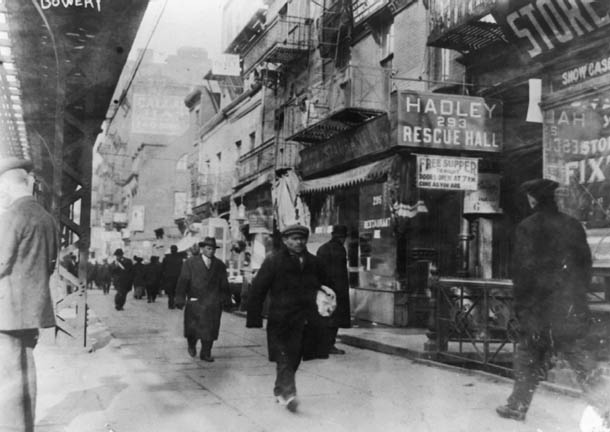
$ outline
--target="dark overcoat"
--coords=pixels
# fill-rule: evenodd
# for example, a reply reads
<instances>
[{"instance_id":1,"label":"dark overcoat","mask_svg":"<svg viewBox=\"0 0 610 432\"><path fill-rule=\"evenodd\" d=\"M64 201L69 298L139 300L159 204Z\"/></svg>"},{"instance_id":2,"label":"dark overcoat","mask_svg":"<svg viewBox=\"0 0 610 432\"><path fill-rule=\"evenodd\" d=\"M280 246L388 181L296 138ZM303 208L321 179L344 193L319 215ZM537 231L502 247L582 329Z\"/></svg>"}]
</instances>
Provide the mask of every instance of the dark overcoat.
<instances>
[{"instance_id":1,"label":"dark overcoat","mask_svg":"<svg viewBox=\"0 0 610 432\"><path fill-rule=\"evenodd\" d=\"M336 295L337 306L329 320L332 327L350 328L351 324L350 303L349 294L349 283L347 265L347 254L342 242L335 238L333 238L321 246L317 252L317 256L325 271L326 277L326 284L333 289Z\"/></svg>"},{"instance_id":2,"label":"dark overcoat","mask_svg":"<svg viewBox=\"0 0 610 432\"><path fill-rule=\"evenodd\" d=\"M50 292L49 279L54 270L59 247L57 227L51 215L31 197L17 199L0 217L0 330L19 330L51 327L55 325L55 316Z\"/></svg>"},{"instance_id":3,"label":"dark overcoat","mask_svg":"<svg viewBox=\"0 0 610 432\"><path fill-rule=\"evenodd\" d=\"M316 256L305 252L303 265L296 256L292 256L286 247L282 248L265 258L253 281L247 307L247 327L262 327L262 304L269 293L269 308L267 326L267 336L269 361L277 361L281 352L285 352L290 360L302 359L327 358L329 347L315 301L316 295L324 279L324 271Z\"/></svg>"},{"instance_id":4,"label":"dark overcoat","mask_svg":"<svg viewBox=\"0 0 610 432\"><path fill-rule=\"evenodd\" d=\"M205 340L216 340L218 337L222 311L222 304L230 300L230 294L226 264L212 256L209 270L205 265L201 255L197 255L190 258L183 263L177 286L175 301L178 308L185 306L184 321L184 336L190 338L197 338Z\"/></svg>"},{"instance_id":5,"label":"dark overcoat","mask_svg":"<svg viewBox=\"0 0 610 432\"><path fill-rule=\"evenodd\" d=\"M164 257L162 264L163 284L164 288L174 289L178 279L181 273L183 262L182 256L178 253L170 253Z\"/></svg>"},{"instance_id":6,"label":"dark overcoat","mask_svg":"<svg viewBox=\"0 0 610 432\"><path fill-rule=\"evenodd\" d=\"M584 330L589 317L587 294L591 279L592 260L584 229L577 220L558 211L554 203L548 203L535 208L535 213L522 221L516 229L512 271L514 286L514 296L515 312L522 330L526 333L534 333L551 329L555 337L579 337Z\"/></svg>"},{"instance_id":7,"label":"dark overcoat","mask_svg":"<svg viewBox=\"0 0 610 432\"><path fill-rule=\"evenodd\" d=\"M126 293L131 290L133 283L133 262L129 258L121 257L117 257L116 261L112 265L113 282L116 290L121 292ZM121 263L120 267L118 263Z\"/></svg>"}]
</instances>

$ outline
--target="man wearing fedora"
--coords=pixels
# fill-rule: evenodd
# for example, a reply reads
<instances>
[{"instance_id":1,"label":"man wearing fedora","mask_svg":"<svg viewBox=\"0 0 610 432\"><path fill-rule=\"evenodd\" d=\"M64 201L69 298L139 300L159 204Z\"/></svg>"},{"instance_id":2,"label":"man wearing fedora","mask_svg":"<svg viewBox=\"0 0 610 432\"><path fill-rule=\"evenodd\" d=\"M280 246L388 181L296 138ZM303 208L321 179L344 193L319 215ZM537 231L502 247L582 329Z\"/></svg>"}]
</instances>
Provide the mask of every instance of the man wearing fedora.
<instances>
[{"instance_id":1,"label":"man wearing fedora","mask_svg":"<svg viewBox=\"0 0 610 432\"><path fill-rule=\"evenodd\" d=\"M184 317L184 335L187 340L188 352L193 358L196 354L196 348L197 340L201 341L200 359L210 363L214 361L211 352L213 342L218 338L222 311L222 307L230 298L230 293L226 265L214 255L217 248L216 239L212 237L206 237L199 245L202 255L194 255L186 260L182 266L177 286L175 303L177 308L185 308Z\"/></svg>"},{"instance_id":2,"label":"man wearing fedora","mask_svg":"<svg viewBox=\"0 0 610 432\"><path fill-rule=\"evenodd\" d=\"M113 265L114 282L116 291L115 300L115 308L118 312L124 310L127 294L131 290L133 283L133 264L131 260L125 257L122 249L119 248L114 251L115 261Z\"/></svg>"},{"instance_id":3,"label":"man wearing fedora","mask_svg":"<svg viewBox=\"0 0 610 432\"><path fill-rule=\"evenodd\" d=\"M512 265L512 275L514 287L514 311L519 324L519 335L514 360L515 384L507 404L497 408L497 413L502 417L518 420L524 420L537 385L548 369L551 355L561 353L573 368L590 404L588 415L597 415L601 426L601 416L610 408L607 389L603 388L594 355L585 339L589 328L590 315L587 300L587 294L591 278L592 260L584 229L576 219L558 211L554 196L558 183L545 179L533 179L522 184L522 190L526 193L529 204L533 209L533 214L521 221L516 228Z\"/></svg>"},{"instance_id":4,"label":"man wearing fedora","mask_svg":"<svg viewBox=\"0 0 610 432\"><path fill-rule=\"evenodd\" d=\"M347 227L344 225L334 225L331 234L332 238L318 249L317 256L324 267L328 286L335 292L337 307L333 314L327 319L328 323L329 334L330 354L345 354L345 351L336 347L336 337L338 332L338 328L347 328L351 327L351 323L348 274L347 265L347 254L344 245L347 238Z\"/></svg>"},{"instance_id":5,"label":"man wearing fedora","mask_svg":"<svg viewBox=\"0 0 610 432\"><path fill-rule=\"evenodd\" d=\"M266 257L253 281L247 307L247 328L262 328L262 314L263 304L268 293L270 299L267 326L267 339L269 360L276 363L276 375L274 394L278 403L293 413L297 408L295 374L302 360L309 360L317 358L328 358L328 344L325 337L327 333L323 327L316 303L316 296L325 278L323 267L317 257L309 253L306 248L309 231L307 227L299 225L289 225L282 232L283 245L281 249Z\"/></svg>"},{"instance_id":6,"label":"man wearing fedora","mask_svg":"<svg viewBox=\"0 0 610 432\"><path fill-rule=\"evenodd\" d=\"M53 218L32 196L31 178L28 173L33 167L29 161L12 157L0 158L0 391L0 431L33 431L36 399L36 371L33 354L40 328L54 327L55 318L48 279L54 271L59 247L57 226Z\"/></svg>"}]
</instances>

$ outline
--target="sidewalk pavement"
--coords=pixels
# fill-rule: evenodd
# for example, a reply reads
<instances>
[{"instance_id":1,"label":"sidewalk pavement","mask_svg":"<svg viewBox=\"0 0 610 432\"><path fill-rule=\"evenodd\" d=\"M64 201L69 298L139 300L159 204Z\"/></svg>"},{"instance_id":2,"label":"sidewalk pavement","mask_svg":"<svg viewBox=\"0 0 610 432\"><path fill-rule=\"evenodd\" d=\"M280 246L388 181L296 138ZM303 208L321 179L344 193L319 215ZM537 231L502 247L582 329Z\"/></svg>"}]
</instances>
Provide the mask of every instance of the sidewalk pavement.
<instances>
[{"instance_id":1,"label":"sidewalk pavement","mask_svg":"<svg viewBox=\"0 0 610 432\"><path fill-rule=\"evenodd\" d=\"M565 394L542 390L537 393L526 423L500 419L494 412L495 406L503 403L511 389L511 381L493 375L466 370L407 359L402 356L417 357L417 347L422 347L426 337L422 332L393 329L379 326L341 330L345 342L370 346L381 351L401 349L398 356L340 345L348 352L345 356L333 356L328 360L303 363L297 377L301 406L298 415L293 415L275 405L271 396L274 368L266 359L265 331L258 329L245 329L243 318L232 314L223 314L220 338L212 349L217 361L210 365L187 356L182 335L182 312L168 310L165 297L152 304L129 298L125 312L116 312L112 306L112 297L93 291L89 299L92 314L88 347L83 347L82 339L72 339L62 335L55 339L52 330L44 330L35 352L39 381L36 432L68 432L281 431L382 431L523 432L574 431L586 403Z\"/></svg>"}]
</instances>

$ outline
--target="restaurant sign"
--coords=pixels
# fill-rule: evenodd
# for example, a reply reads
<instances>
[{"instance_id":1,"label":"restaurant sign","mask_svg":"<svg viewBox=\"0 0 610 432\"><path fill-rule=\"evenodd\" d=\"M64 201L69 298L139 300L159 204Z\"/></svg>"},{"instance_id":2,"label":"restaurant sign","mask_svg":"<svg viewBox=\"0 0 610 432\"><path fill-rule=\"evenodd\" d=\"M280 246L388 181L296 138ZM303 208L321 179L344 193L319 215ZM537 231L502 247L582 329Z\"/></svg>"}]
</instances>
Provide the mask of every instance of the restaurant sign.
<instances>
[{"instance_id":1,"label":"restaurant sign","mask_svg":"<svg viewBox=\"0 0 610 432\"><path fill-rule=\"evenodd\" d=\"M506 34L514 40L527 58L532 59L562 47L567 47L576 40L590 37L594 34L601 34L604 28L610 24L610 2L589 0L512 0L498 3L493 13L495 19L503 28Z\"/></svg>"},{"instance_id":2,"label":"restaurant sign","mask_svg":"<svg viewBox=\"0 0 610 432\"><path fill-rule=\"evenodd\" d=\"M476 97L407 91L398 93L398 112L397 116L398 126L398 144L411 147L489 152L501 152L503 143L502 126L502 103L497 100Z\"/></svg>"},{"instance_id":3,"label":"restaurant sign","mask_svg":"<svg viewBox=\"0 0 610 432\"><path fill-rule=\"evenodd\" d=\"M478 184L478 159L474 158L450 157L430 155L417 155L417 187L427 189L462 190L477 190Z\"/></svg>"},{"instance_id":4,"label":"restaurant sign","mask_svg":"<svg viewBox=\"0 0 610 432\"><path fill-rule=\"evenodd\" d=\"M610 226L607 215L610 214L610 89L595 94L584 96L577 100L567 102L544 111L543 131L543 159L544 177L556 180L563 186L558 195L559 204L562 210L582 221L590 228Z\"/></svg>"}]
</instances>

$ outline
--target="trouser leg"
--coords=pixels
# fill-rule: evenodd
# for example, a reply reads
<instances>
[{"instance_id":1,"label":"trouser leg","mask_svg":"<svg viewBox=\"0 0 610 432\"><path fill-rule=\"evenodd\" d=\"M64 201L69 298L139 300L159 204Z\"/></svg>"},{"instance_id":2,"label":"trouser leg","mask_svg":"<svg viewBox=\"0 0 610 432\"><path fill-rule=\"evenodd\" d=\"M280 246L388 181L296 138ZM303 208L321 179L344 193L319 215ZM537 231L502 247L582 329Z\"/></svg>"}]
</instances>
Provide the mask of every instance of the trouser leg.
<instances>
[{"instance_id":1,"label":"trouser leg","mask_svg":"<svg viewBox=\"0 0 610 432\"><path fill-rule=\"evenodd\" d=\"M546 374L547 367L545 356L547 349L543 345L539 345L530 338L523 338L518 342L514 358L514 370L515 380L512 393L508 399L508 404L511 408L526 412L530 405L535 391L539 382Z\"/></svg>"},{"instance_id":2,"label":"trouser leg","mask_svg":"<svg viewBox=\"0 0 610 432\"><path fill-rule=\"evenodd\" d=\"M126 291L119 287L117 290L115 297L115 308L118 310L123 308L126 301Z\"/></svg>"},{"instance_id":3,"label":"trouser leg","mask_svg":"<svg viewBox=\"0 0 610 432\"><path fill-rule=\"evenodd\" d=\"M297 358L291 358L285 354L279 356L276 362L276 379L274 389L274 396L281 396L286 399L296 396L296 372L300 364L300 356Z\"/></svg>"},{"instance_id":4,"label":"trouser leg","mask_svg":"<svg viewBox=\"0 0 610 432\"><path fill-rule=\"evenodd\" d=\"M601 414L607 413L610 409L610 380L604 376L601 369L598 364L594 351L588 348L585 340L560 341L556 343L558 352L561 352L572 368L581 387L588 403L598 409Z\"/></svg>"},{"instance_id":5,"label":"trouser leg","mask_svg":"<svg viewBox=\"0 0 610 432\"><path fill-rule=\"evenodd\" d=\"M168 297L168 308L170 309L174 309L175 307L175 284L171 283L170 283L166 289L166 293Z\"/></svg>"},{"instance_id":6,"label":"trouser leg","mask_svg":"<svg viewBox=\"0 0 610 432\"><path fill-rule=\"evenodd\" d=\"M329 330L329 338L330 346L333 347L334 347L336 343L336 339L338 332L338 327L330 327Z\"/></svg>"},{"instance_id":7,"label":"trouser leg","mask_svg":"<svg viewBox=\"0 0 610 432\"><path fill-rule=\"evenodd\" d=\"M37 341L38 329L20 331L0 332L0 431L34 432L34 422L36 395L36 370L34 361L33 350Z\"/></svg>"},{"instance_id":8,"label":"trouser leg","mask_svg":"<svg viewBox=\"0 0 610 432\"><path fill-rule=\"evenodd\" d=\"M200 355L203 356L207 357L211 357L211 351L213 344L213 340L207 340L201 339L201 351Z\"/></svg>"},{"instance_id":9,"label":"trouser leg","mask_svg":"<svg viewBox=\"0 0 610 432\"><path fill-rule=\"evenodd\" d=\"M187 339L188 347L194 349L196 348L197 341L198 339L194 337L187 337Z\"/></svg>"}]
</instances>

